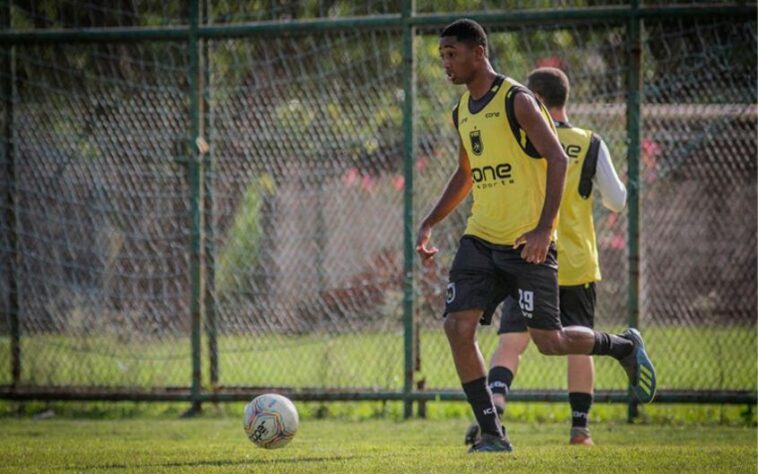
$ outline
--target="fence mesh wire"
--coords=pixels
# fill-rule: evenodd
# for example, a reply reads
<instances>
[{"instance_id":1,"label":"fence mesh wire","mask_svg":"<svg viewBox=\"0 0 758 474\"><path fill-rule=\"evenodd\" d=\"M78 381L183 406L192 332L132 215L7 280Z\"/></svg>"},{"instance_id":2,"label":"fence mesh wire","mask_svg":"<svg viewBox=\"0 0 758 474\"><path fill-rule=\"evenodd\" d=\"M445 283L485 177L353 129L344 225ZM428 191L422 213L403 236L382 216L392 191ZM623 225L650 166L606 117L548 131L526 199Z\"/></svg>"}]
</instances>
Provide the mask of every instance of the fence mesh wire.
<instances>
[{"instance_id":1,"label":"fence mesh wire","mask_svg":"<svg viewBox=\"0 0 758 474\"><path fill-rule=\"evenodd\" d=\"M738 354L755 354L756 290L756 21L708 20L676 20L650 20L645 23L645 85L641 174L641 289L642 327L650 327L650 344L657 352L697 370L673 370L663 378L663 387L690 386L697 388L732 389L751 379L755 388L756 367L754 357L742 357Z\"/></svg>"},{"instance_id":2,"label":"fence mesh wire","mask_svg":"<svg viewBox=\"0 0 758 474\"><path fill-rule=\"evenodd\" d=\"M416 0L417 11L424 13L453 12L465 14L475 12L488 12L517 11L545 9L555 10L573 8L618 6L629 4L624 0L604 0L600 1L590 0L477 0L470 1L458 0Z\"/></svg>"},{"instance_id":3,"label":"fence mesh wire","mask_svg":"<svg viewBox=\"0 0 758 474\"><path fill-rule=\"evenodd\" d=\"M269 386L341 391L352 388L399 390L403 388L403 86L401 29L284 32L206 42L202 53L204 137L210 145L203 174L203 387ZM187 387L191 384L191 195L188 166L195 153L190 146L189 53L186 42L127 42L14 46L15 80L10 100L0 102L2 122L11 110L12 134L3 133L0 151L0 385L11 384L11 260L15 258L21 329L21 385L75 390L97 387L124 389ZM640 322L659 370L661 389L756 389L756 347L756 20L715 17L644 20L642 53L641 262ZM609 21L590 24L488 25L494 68L522 82L534 66L561 66L573 81L568 115L575 125L594 130L606 140L619 175L627 181L627 84L626 21ZM457 137L449 114L462 90L446 82L438 58L436 29L420 29L416 38L416 155L414 163L414 227L436 199L456 164ZM414 270L420 354L415 379L430 389L459 388L440 320L447 274L467 215L468 202L435 229L433 240L442 249L435 268ZM13 28L54 28L104 26L157 26L187 24L189 13L182 2L124 2L117 8L95 1L36 1L12 3ZM595 216L603 279L598 288L597 327L614 331L628 324L628 214L611 214L596 205ZM209 23L336 17L400 12L400 2L210 2L204 10ZM530 348L514 388L565 389L565 359L547 358ZM500 1L476 3L476 10L587 7L580 0L558 4ZM624 375L614 363L598 359L597 389L625 389ZM418 12L473 11L470 2L417 0ZM485 356L495 348L494 327L479 331ZM0 79L11 78L11 69L4 67Z\"/></svg>"},{"instance_id":4,"label":"fence mesh wire","mask_svg":"<svg viewBox=\"0 0 758 474\"><path fill-rule=\"evenodd\" d=\"M402 325L399 288L402 263L402 141L401 116L402 96L400 39L395 32L347 32L326 35L213 42L210 49L213 67L210 89L212 160L214 239L208 243L215 248L215 288L211 291L218 325L221 384L229 385L302 384L321 387L394 386L402 375Z\"/></svg>"},{"instance_id":5,"label":"fence mesh wire","mask_svg":"<svg viewBox=\"0 0 758 474\"><path fill-rule=\"evenodd\" d=\"M15 50L17 82L12 104L13 136L3 138L12 142L15 164L15 229L10 229L3 219L3 280L7 286L10 236L15 232L23 366L21 384L38 385L144 386L186 384L190 358L188 307L189 204L186 172L179 153L189 125L185 48L180 44L18 46ZM5 173L1 190L6 197L10 184ZM3 370L2 380L8 383L8 372ZM7 335L7 318L3 318L4 331Z\"/></svg>"},{"instance_id":6,"label":"fence mesh wire","mask_svg":"<svg viewBox=\"0 0 758 474\"><path fill-rule=\"evenodd\" d=\"M369 0L365 1L355 0L344 1L324 0L296 1L274 1L264 0L251 2L214 2L209 9L209 22L214 23L225 23L250 21L296 20L300 19L329 18L391 14L401 12L401 2L397 0Z\"/></svg>"},{"instance_id":7,"label":"fence mesh wire","mask_svg":"<svg viewBox=\"0 0 758 474\"><path fill-rule=\"evenodd\" d=\"M2 0L0 4L2 8L10 7L13 27L24 29L71 28L106 27L141 27L178 25L189 21L189 2L169 2L145 0L137 0L117 2L105 0Z\"/></svg>"}]
</instances>

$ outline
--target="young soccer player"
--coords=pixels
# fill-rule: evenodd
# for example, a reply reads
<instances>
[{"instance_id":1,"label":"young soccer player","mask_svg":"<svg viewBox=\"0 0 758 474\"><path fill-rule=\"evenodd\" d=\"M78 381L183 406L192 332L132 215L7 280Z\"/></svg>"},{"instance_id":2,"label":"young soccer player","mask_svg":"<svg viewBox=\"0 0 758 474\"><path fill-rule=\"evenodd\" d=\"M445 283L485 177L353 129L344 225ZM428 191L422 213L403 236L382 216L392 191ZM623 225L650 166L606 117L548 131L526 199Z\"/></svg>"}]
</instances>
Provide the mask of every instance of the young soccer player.
<instances>
[{"instance_id":1,"label":"young soccer player","mask_svg":"<svg viewBox=\"0 0 758 474\"><path fill-rule=\"evenodd\" d=\"M566 186L559 211L559 223L557 228L558 272L560 319L563 326L579 326L593 328L596 298L595 283L601 279L593 218L593 187L599 191L604 207L616 212L622 211L626 201L626 188L616 174L606 144L595 133L570 125L566 111L570 88L569 80L561 70L554 68L540 68L530 72L526 85L546 107L557 129L559 139L569 158ZM504 304L500 325L498 346L492 358L488 381L498 413L502 414L505 407L507 395L518 369L521 355L526 349L530 340L526 323L520 309L512 299L507 298ZM568 356L568 389L572 420L569 444L586 445L593 444L588 427L588 417L593 400L594 378L594 365L591 355L576 354ZM478 440L479 427L474 423L467 432L465 440L468 445Z\"/></svg>"},{"instance_id":2,"label":"young soccer player","mask_svg":"<svg viewBox=\"0 0 758 474\"><path fill-rule=\"evenodd\" d=\"M463 18L448 25L442 32L439 45L443 66L450 81L468 87L453 111L453 121L460 137L458 166L435 205L421 223L416 248L422 262L433 258L439 249L429 246L433 226L445 218L473 191L473 204L466 228L451 268L447 291L444 327L462 386L481 429L481 437L472 445L470 452L493 451L511 451L512 447L497 415L487 383L485 365L476 341L477 323L489 324L495 308L507 295L515 298L525 316L531 337L541 352L548 355L587 354L609 355L620 361L641 401L651 401L655 383L653 368L638 332L629 330L618 336L579 326L562 327L560 323L555 235L556 218L563 191L568 159L559 142L551 118L530 91L513 80L495 72L488 59L487 37L480 24ZM652 385L642 390L639 381L640 366L652 375Z\"/></svg>"}]
</instances>

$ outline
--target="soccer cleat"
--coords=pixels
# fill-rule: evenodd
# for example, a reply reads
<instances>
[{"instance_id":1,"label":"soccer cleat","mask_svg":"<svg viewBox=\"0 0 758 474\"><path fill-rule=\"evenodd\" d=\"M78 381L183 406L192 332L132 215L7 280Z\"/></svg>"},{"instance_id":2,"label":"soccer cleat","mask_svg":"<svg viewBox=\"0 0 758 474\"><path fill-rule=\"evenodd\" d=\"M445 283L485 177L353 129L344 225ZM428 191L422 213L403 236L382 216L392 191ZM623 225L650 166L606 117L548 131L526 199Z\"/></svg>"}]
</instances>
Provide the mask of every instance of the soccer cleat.
<instances>
[{"instance_id":1,"label":"soccer cleat","mask_svg":"<svg viewBox=\"0 0 758 474\"><path fill-rule=\"evenodd\" d=\"M591 437L582 435L571 436L569 443L571 445L583 445L590 446L594 445L593 441L592 441Z\"/></svg>"},{"instance_id":2,"label":"soccer cleat","mask_svg":"<svg viewBox=\"0 0 758 474\"><path fill-rule=\"evenodd\" d=\"M465 445L472 445L476 443L480 436L480 428L478 423L475 422L470 425L465 434L464 441Z\"/></svg>"},{"instance_id":3,"label":"soccer cleat","mask_svg":"<svg viewBox=\"0 0 758 474\"><path fill-rule=\"evenodd\" d=\"M485 433L481 435L478 441L469 448L469 453L484 452L512 452L513 448L507 437L499 437Z\"/></svg>"},{"instance_id":4,"label":"soccer cleat","mask_svg":"<svg viewBox=\"0 0 758 474\"><path fill-rule=\"evenodd\" d=\"M590 446L594 444L591 438L589 430L585 428L574 427L571 429L569 445L583 445Z\"/></svg>"},{"instance_id":5,"label":"soccer cleat","mask_svg":"<svg viewBox=\"0 0 758 474\"><path fill-rule=\"evenodd\" d=\"M620 361L628 376L630 385L634 394L639 401L645 403L649 403L653 400L656 389L656 375L654 367L650 359L645 350L644 343L638 329L630 328L618 335L629 340L634 344L632 352Z\"/></svg>"}]
</instances>

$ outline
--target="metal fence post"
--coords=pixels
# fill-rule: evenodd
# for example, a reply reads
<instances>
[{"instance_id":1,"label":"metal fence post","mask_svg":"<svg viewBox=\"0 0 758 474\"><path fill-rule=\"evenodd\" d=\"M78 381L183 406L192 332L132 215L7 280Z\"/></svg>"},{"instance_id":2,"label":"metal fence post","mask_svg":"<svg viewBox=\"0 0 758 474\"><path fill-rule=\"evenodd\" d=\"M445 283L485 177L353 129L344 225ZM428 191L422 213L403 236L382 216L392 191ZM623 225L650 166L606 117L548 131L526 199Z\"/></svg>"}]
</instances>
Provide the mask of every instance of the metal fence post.
<instances>
[{"instance_id":1,"label":"metal fence post","mask_svg":"<svg viewBox=\"0 0 758 474\"><path fill-rule=\"evenodd\" d=\"M628 294L628 322L630 327L639 327L639 297L640 275L639 237L640 217L640 174L641 104L641 19L639 15L639 0L631 0L631 12L628 20L626 41L627 57L627 117L628 161L628 210L629 281ZM637 404L630 390L628 390L628 421L632 421L638 414Z\"/></svg>"},{"instance_id":2,"label":"metal fence post","mask_svg":"<svg viewBox=\"0 0 758 474\"><path fill-rule=\"evenodd\" d=\"M216 313L215 286L215 264L216 250L215 246L214 197L214 188L213 157L212 149L209 147L204 157L203 164L204 220L205 262L205 281L204 300L206 333L208 341L210 386L214 390L218 385L219 380L218 345L218 333ZM200 88L202 100L200 104L200 134L208 142L211 118L210 99L210 87L209 40L205 37L202 41L202 64L203 78ZM202 23L207 24L209 20L209 13L208 0L203 0Z\"/></svg>"},{"instance_id":3,"label":"metal fence post","mask_svg":"<svg viewBox=\"0 0 758 474\"><path fill-rule=\"evenodd\" d=\"M189 62L189 86L191 141L189 150L191 225L191 245L190 264L191 286L191 302L190 306L192 365L191 396L192 405L187 415L201 411L200 395L202 379L201 374L201 330L202 308L202 229L201 201L202 192L201 185L201 159L198 153L198 139L200 135L199 65L199 59L200 55L198 37L199 9L198 0L191 0L190 7Z\"/></svg>"},{"instance_id":4,"label":"metal fence post","mask_svg":"<svg viewBox=\"0 0 758 474\"><path fill-rule=\"evenodd\" d=\"M411 21L415 10L415 0L404 0L402 4L403 34L403 81L404 93L403 116L404 148L404 200L403 233L404 243L403 298L404 342L404 362L405 372L403 392L404 396L404 418L412 417L413 407L413 401L411 395L413 390L415 358L414 353L414 290L413 277L414 255L413 189L413 177L415 152L414 119L416 82L415 61L415 27Z\"/></svg>"},{"instance_id":5,"label":"metal fence post","mask_svg":"<svg viewBox=\"0 0 758 474\"><path fill-rule=\"evenodd\" d=\"M7 181L6 197L7 205L5 216L8 233L8 249L6 263L8 283L8 302L10 341L11 375L11 382L14 387L19 383L21 374L21 351L18 288L18 248L16 218L16 198L15 159L13 133L13 107L15 76L15 46L9 44L2 50L2 97L5 113L3 118L4 124L3 130L4 144L5 170ZM7 29L11 28L10 1L5 3L0 11L0 29Z\"/></svg>"}]
</instances>

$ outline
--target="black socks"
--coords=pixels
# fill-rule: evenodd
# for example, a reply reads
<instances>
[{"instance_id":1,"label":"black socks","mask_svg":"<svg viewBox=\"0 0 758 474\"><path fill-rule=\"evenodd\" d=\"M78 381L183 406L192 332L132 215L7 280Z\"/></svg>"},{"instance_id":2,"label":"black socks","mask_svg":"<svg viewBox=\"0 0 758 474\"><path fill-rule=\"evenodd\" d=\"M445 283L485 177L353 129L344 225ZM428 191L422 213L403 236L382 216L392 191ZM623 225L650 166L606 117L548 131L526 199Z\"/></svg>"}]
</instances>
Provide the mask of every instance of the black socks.
<instances>
[{"instance_id":1,"label":"black socks","mask_svg":"<svg viewBox=\"0 0 758 474\"><path fill-rule=\"evenodd\" d=\"M503 437L503 430L495 407L492 400L492 395L487 383L486 376L461 385L472 408L482 433L486 433L494 436Z\"/></svg>"},{"instance_id":2,"label":"black socks","mask_svg":"<svg viewBox=\"0 0 758 474\"><path fill-rule=\"evenodd\" d=\"M610 355L618 360L622 359L631 353L634 347L632 341L622 337L603 332L595 332L594 336L595 340L591 355Z\"/></svg>"},{"instance_id":3,"label":"black socks","mask_svg":"<svg viewBox=\"0 0 758 474\"><path fill-rule=\"evenodd\" d=\"M488 374L488 384L490 389L493 394L500 394L507 397L514 376L511 370L502 366L496 366L491 368Z\"/></svg>"},{"instance_id":4,"label":"black socks","mask_svg":"<svg viewBox=\"0 0 758 474\"><path fill-rule=\"evenodd\" d=\"M572 414L572 428L586 428L588 423L588 413L589 413L593 398L592 394L579 392L569 392L569 398Z\"/></svg>"}]
</instances>

